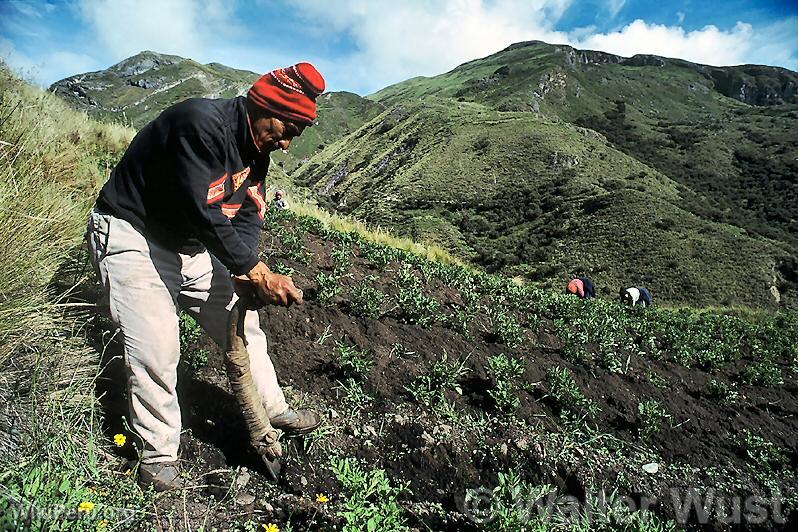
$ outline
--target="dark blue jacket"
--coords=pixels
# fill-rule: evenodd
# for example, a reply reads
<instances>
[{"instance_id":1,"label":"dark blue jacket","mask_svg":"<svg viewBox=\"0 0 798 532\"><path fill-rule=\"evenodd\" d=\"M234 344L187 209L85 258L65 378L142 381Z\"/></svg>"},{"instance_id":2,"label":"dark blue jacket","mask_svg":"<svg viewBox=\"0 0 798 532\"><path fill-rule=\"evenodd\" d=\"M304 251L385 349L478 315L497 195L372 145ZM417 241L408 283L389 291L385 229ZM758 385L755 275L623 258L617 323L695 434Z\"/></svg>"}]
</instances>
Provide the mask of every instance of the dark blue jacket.
<instances>
[{"instance_id":1,"label":"dark blue jacket","mask_svg":"<svg viewBox=\"0 0 798 532\"><path fill-rule=\"evenodd\" d=\"M248 123L245 97L229 99L188 99L169 108L138 132L100 193L97 204L100 210L126 220L146 236L174 251L186 254L194 254L208 249L234 274L246 274L260 260L255 252L260 238L266 206L265 193L265 178L269 164L268 156L262 156L255 147Z\"/></svg>"}]
</instances>

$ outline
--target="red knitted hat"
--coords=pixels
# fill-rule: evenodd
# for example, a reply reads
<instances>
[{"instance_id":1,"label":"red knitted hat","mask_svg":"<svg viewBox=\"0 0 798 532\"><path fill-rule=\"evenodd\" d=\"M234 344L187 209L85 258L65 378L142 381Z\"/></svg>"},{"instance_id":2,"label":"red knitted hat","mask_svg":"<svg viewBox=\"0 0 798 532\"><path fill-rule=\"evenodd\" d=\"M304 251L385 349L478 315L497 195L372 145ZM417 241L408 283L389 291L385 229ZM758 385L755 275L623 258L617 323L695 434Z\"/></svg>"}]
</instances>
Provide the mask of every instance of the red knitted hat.
<instances>
[{"instance_id":1,"label":"red knitted hat","mask_svg":"<svg viewBox=\"0 0 798 532\"><path fill-rule=\"evenodd\" d=\"M312 125L316 117L316 98L325 90L325 82L322 76L311 63L302 62L290 67L276 69L262 76L250 89L248 93L249 100L272 113L278 117L308 126Z\"/></svg>"}]
</instances>

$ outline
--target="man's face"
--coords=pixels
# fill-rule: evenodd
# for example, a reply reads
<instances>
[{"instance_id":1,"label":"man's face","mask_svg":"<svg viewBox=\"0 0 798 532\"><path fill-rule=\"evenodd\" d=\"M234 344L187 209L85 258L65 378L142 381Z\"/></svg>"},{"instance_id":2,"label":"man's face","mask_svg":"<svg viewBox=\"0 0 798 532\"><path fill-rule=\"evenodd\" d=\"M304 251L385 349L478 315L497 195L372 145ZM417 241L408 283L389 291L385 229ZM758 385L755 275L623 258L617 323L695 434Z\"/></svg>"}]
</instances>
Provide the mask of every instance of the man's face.
<instances>
[{"instance_id":1,"label":"man's face","mask_svg":"<svg viewBox=\"0 0 798 532\"><path fill-rule=\"evenodd\" d=\"M304 129L305 126L273 117L258 117L252 124L252 131L256 145L261 153L268 153L279 149L283 150L287 150L293 138L300 135Z\"/></svg>"}]
</instances>

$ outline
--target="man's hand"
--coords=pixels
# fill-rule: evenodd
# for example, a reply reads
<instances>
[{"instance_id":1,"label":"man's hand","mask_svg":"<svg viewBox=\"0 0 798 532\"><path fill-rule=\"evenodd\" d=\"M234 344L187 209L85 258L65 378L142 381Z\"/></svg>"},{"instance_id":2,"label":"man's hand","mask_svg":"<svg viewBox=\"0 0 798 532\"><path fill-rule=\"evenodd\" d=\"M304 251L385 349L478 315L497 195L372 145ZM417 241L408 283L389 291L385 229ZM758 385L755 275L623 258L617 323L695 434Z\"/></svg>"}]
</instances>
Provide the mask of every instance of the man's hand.
<instances>
[{"instance_id":1,"label":"man's hand","mask_svg":"<svg viewBox=\"0 0 798 532\"><path fill-rule=\"evenodd\" d=\"M234 276L238 283L244 284L250 283L258 297L265 303L274 305L289 306L294 303L299 304L303 304L303 292L295 286L291 277L278 274L271 271L265 263L260 262L245 276Z\"/></svg>"}]
</instances>

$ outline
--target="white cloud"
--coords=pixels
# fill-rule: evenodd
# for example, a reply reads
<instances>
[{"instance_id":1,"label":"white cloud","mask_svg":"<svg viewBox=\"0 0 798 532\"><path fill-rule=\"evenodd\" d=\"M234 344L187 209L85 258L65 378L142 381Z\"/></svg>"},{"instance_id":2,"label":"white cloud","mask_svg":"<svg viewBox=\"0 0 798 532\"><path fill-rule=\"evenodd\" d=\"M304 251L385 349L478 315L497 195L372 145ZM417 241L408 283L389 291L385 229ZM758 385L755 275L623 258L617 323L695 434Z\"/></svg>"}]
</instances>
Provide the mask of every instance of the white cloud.
<instances>
[{"instance_id":1,"label":"white cloud","mask_svg":"<svg viewBox=\"0 0 798 532\"><path fill-rule=\"evenodd\" d=\"M755 31L750 24L739 22L730 30L724 31L710 25L702 29L688 32L681 27L650 24L638 19L618 31L593 35L582 39L575 45L585 48L603 51L627 57L637 54L648 54L685 59L689 61L713 65L730 65L744 63L751 47L750 43Z\"/></svg>"},{"instance_id":2,"label":"white cloud","mask_svg":"<svg viewBox=\"0 0 798 532\"><path fill-rule=\"evenodd\" d=\"M356 51L333 63L332 68L348 77L348 86L361 91L372 91L394 82L420 75L434 75L451 69L464 62L493 53L515 42L536 39L552 42L567 42L567 34L553 29L554 24L570 4L570 0L498 0L490 3L477 0L453 0L446 2L427 2L420 0L409 0L399 3L375 2L328 2L320 4L311 0L300 0L294 3L316 34L346 32L355 41Z\"/></svg>"},{"instance_id":3,"label":"white cloud","mask_svg":"<svg viewBox=\"0 0 798 532\"><path fill-rule=\"evenodd\" d=\"M110 54L114 59L122 59L146 49L162 52L191 56L204 49L209 31L218 20L225 15L224 10L210 10L208 15L203 12L204 4L217 4L217 2L196 2L189 0L82 0L79 5L81 14L91 26L98 41Z\"/></svg>"},{"instance_id":4,"label":"white cloud","mask_svg":"<svg viewBox=\"0 0 798 532\"><path fill-rule=\"evenodd\" d=\"M798 30L798 16L793 16L759 29L753 34L748 51L745 56L745 62L766 65L778 65L798 72Z\"/></svg>"},{"instance_id":5,"label":"white cloud","mask_svg":"<svg viewBox=\"0 0 798 532\"><path fill-rule=\"evenodd\" d=\"M565 31L557 29L564 12L573 6L573 0L407 0L399 3L388 0L282 0L278 6L280 13L302 24L287 24L284 31L265 34L246 17L255 9L277 10L270 0L261 0L261 7L235 0L76 0L70 7L84 25L67 37L68 47L46 33L51 30L40 15L56 8L40 0L32 12L24 3L12 4L23 7L1 22L0 52L15 66L32 71L37 81L49 83L64 76L104 67L146 49L262 72L300 60L310 60L324 72L330 89L368 93L414 76L440 74L468 61L489 55L519 41L536 40L604 51L624 56L646 53L717 65L752 62L798 68L798 16L765 27L741 22L731 28L706 27L688 32L679 24L670 26L637 20L621 28L600 34L594 25ZM598 9L613 16L625 7L626 0L601 0Z\"/></svg>"},{"instance_id":6,"label":"white cloud","mask_svg":"<svg viewBox=\"0 0 798 532\"><path fill-rule=\"evenodd\" d=\"M101 68L93 57L85 54L65 51L50 51L34 58L18 50L11 41L0 37L0 57L16 72L23 78L44 87L55 81L80 72L84 72Z\"/></svg>"}]
</instances>

